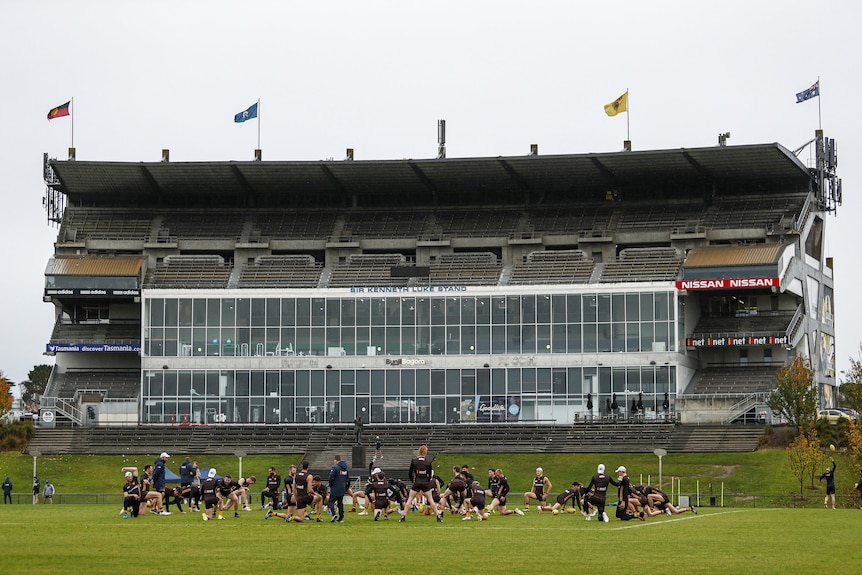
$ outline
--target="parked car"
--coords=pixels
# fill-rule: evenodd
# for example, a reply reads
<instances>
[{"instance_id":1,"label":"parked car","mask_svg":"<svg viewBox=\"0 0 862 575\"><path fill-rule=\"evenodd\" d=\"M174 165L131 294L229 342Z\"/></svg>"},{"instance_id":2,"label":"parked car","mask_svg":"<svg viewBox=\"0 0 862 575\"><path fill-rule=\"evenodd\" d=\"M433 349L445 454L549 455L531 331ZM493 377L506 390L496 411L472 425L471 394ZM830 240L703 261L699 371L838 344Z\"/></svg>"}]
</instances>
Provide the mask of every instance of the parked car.
<instances>
[{"instance_id":1,"label":"parked car","mask_svg":"<svg viewBox=\"0 0 862 575\"><path fill-rule=\"evenodd\" d=\"M856 420L860 420L860 413L857 411L853 409L849 408L844 408L840 407L838 408L834 408L844 413L850 417Z\"/></svg>"},{"instance_id":2,"label":"parked car","mask_svg":"<svg viewBox=\"0 0 862 575\"><path fill-rule=\"evenodd\" d=\"M842 419L850 420L851 416L835 408L819 410L817 414L818 419L825 419L831 424L836 424Z\"/></svg>"}]
</instances>

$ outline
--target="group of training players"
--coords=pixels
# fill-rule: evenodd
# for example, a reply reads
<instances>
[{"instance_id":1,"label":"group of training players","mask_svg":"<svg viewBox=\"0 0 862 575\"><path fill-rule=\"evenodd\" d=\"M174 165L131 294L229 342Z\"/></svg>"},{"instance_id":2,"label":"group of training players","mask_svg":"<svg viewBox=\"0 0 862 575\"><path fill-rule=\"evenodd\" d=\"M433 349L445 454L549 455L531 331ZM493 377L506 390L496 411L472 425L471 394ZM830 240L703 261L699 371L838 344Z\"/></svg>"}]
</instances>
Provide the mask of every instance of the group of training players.
<instances>
[{"instance_id":1,"label":"group of training players","mask_svg":"<svg viewBox=\"0 0 862 575\"><path fill-rule=\"evenodd\" d=\"M171 515L170 506L175 505L180 513L185 513L182 506L185 501L191 511L199 512L201 500L205 506L204 520L215 518L224 520L223 511L234 509L234 517L239 517L240 505L244 511L251 511L248 502L250 486L256 484L256 478L252 476L235 480L229 475L218 478L215 468L209 469L206 480L201 479L197 463L185 458L180 467L179 486L167 486L165 464L170 455L163 452L151 465L145 465L143 475L139 476L137 467L122 467L126 479L123 488L123 508L121 512L122 518L137 517L148 510L154 514L165 516Z\"/></svg>"},{"instance_id":2,"label":"group of training players","mask_svg":"<svg viewBox=\"0 0 862 575\"><path fill-rule=\"evenodd\" d=\"M672 504L667 494L653 486L632 485L625 466L617 467L617 480L605 474L605 464L599 464L596 473L586 486L576 481L567 489L558 495L553 506L546 503L551 484L549 479L544 476L542 468L537 468L531 491L524 494L525 506L528 510L530 499L538 500L537 512L550 511L555 515L565 511L568 501L572 503L572 512L580 512L588 522L596 515L603 522L610 522L606 511L608 490L611 485L617 487L617 504L616 517L624 521L635 519L645 520L645 518L663 514L673 515L690 511L697 515L695 506L678 508Z\"/></svg>"},{"instance_id":3,"label":"group of training players","mask_svg":"<svg viewBox=\"0 0 862 575\"><path fill-rule=\"evenodd\" d=\"M435 473L424 444L411 463L409 472L410 488L400 479L388 476L378 467L372 467L364 492L354 492L346 485L339 491L352 498L354 512L359 501L364 500L366 508L373 509L373 521L386 520L395 512L400 522L406 522L409 511L419 511L425 515L434 514L438 522L442 522L446 511L461 515L464 521L471 520L474 513L479 521L487 519L490 513L525 515L521 508L507 508L511 485L501 469L488 468L487 487L483 487L466 466L454 467L452 478L447 482ZM239 507L248 512L249 487L257 481L252 477L235 481L228 475L219 478L214 468L201 481L196 465L186 459L180 469L180 488L164 485L164 463L168 456L164 452L153 464L145 467L144 476L139 480L136 467L123 468L126 478L123 517L136 517L150 508L152 513L170 516L169 505L177 505L181 513L184 499L192 511L200 511L200 500L204 505L203 520L223 519L223 511L234 508L234 516L239 517ZM537 502L537 512L549 511L556 515L564 512L581 513L588 522L597 515L600 522L609 522L606 510L608 491L611 485L617 487L616 517L622 520L641 519L662 514L672 515L690 511L697 515L695 507L675 508L667 494L652 486L632 485L624 465L616 469L617 479L605 474L605 466L600 464L587 486L577 481L557 495L555 503L547 502L553 486L541 467L537 468L530 490L523 494L525 510L529 511L531 501ZM274 516L290 522L321 521L323 506L329 507L332 522L344 520L343 508L333 506L327 484L311 474L308 461L303 461L300 470L292 464L283 483L275 468L271 466L261 496L267 519ZM349 480L344 463L336 456L333 474L342 471L345 483ZM369 515L364 509L359 515Z\"/></svg>"}]
</instances>

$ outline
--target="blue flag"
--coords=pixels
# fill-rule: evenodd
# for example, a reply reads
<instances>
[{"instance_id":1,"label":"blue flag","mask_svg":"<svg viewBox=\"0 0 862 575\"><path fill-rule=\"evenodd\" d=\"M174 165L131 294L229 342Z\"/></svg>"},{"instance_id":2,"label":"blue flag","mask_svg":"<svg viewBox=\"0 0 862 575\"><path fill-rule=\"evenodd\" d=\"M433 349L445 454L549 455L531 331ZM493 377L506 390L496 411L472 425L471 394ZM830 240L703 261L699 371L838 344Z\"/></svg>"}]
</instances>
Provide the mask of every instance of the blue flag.
<instances>
[{"instance_id":1,"label":"blue flag","mask_svg":"<svg viewBox=\"0 0 862 575\"><path fill-rule=\"evenodd\" d=\"M255 103L246 110L235 115L234 122L239 123L244 122L248 120L253 119L258 117L258 103Z\"/></svg>"},{"instance_id":2,"label":"blue flag","mask_svg":"<svg viewBox=\"0 0 862 575\"><path fill-rule=\"evenodd\" d=\"M796 94L797 102L795 103L801 103L815 97L819 97L819 79L816 83L809 88L801 92Z\"/></svg>"}]
</instances>

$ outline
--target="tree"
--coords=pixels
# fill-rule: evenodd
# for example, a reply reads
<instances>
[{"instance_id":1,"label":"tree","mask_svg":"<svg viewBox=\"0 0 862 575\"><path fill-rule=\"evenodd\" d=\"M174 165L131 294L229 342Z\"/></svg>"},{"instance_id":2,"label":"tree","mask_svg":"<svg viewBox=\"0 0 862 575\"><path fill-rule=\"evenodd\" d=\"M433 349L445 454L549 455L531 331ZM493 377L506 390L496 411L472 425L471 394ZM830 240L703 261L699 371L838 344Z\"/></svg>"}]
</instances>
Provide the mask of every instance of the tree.
<instances>
[{"instance_id":1,"label":"tree","mask_svg":"<svg viewBox=\"0 0 862 575\"><path fill-rule=\"evenodd\" d=\"M13 399L10 389L10 383L4 375L0 371L0 423L4 422L12 407Z\"/></svg>"},{"instance_id":2,"label":"tree","mask_svg":"<svg viewBox=\"0 0 862 575\"><path fill-rule=\"evenodd\" d=\"M22 400L26 405L37 400L44 393L47 383L52 371L52 366L45 364L37 365L28 373L28 381L22 382Z\"/></svg>"},{"instance_id":3,"label":"tree","mask_svg":"<svg viewBox=\"0 0 862 575\"><path fill-rule=\"evenodd\" d=\"M804 433L800 433L796 438L786 449L791 470L799 482L800 490L800 496L803 496L803 486L806 475L810 480L812 490L814 486L814 478L817 473L818 468L822 467L824 456L820 446L816 429L813 425L807 427Z\"/></svg>"},{"instance_id":4,"label":"tree","mask_svg":"<svg viewBox=\"0 0 862 575\"><path fill-rule=\"evenodd\" d=\"M850 369L844 373L844 381L842 381L839 389L842 399L842 404L857 411L862 412L862 361L850 357ZM862 344L860 344L860 355L862 355Z\"/></svg>"},{"instance_id":5,"label":"tree","mask_svg":"<svg viewBox=\"0 0 862 575\"><path fill-rule=\"evenodd\" d=\"M783 417L789 422L802 430L807 424L815 419L819 396L818 389L813 385L814 373L807 358L797 355L789 366L779 369L776 374L778 381L776 388L770 393L766 400L766 404L776 413Z\"/></svg>"}]
</instances>

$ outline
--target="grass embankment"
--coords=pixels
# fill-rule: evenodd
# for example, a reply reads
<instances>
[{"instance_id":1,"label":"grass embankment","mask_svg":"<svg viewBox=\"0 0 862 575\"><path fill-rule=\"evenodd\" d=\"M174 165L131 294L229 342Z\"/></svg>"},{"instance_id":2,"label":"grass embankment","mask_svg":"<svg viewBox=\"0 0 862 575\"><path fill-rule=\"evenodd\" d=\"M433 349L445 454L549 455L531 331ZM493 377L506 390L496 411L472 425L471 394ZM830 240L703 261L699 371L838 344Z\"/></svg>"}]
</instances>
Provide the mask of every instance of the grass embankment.
<instances>
[{"instance_id":1,"label":"grass embankment","mask_svg":"<svg viewBox=\"0 0 862 575\"><path fill-rule=\"evenodd\" d=\"M790 471L785 449L762 449L756 452L736 453L701 453L669 454L662 459L663 487L669 492L671 478L678 479L681 494L695 494L699 487L702 504L707 504L711 485L713 494L720 499L723 485L726 505L754 505L752 495L757 495L757 506L790 506L821 505L824 486L815 479L812 490L810 478L806 478L803 492L808 501L798 501L799 483ZM513 493L529 490L536 466L541 466L554 485L554 492L563 491L574 479L585 483L594 474L598 463L604 463L610 472L625 464L634 483L647 482L658 485L658 457L650 454L441 454L435 460L436 471L446 480L450 477L452 465L468 464L477 478L485 484L488 467L502 468L509 479ZM50 480L59 493L118 493L122 485L121 467L134 464L142 470L144 465L153 461L157 454L150 456L109 456L47 455L37 458L37 473L41 481ZM16 493L29 493L33 462L32 457L15 452L0 453L0 480L8 474L12 479ZM256 475L262 482L270 465L274 465L284 475L290 463L299 463L299 455L256 455L243 457L243 476ZM858 505L852 497L858 474L838 452L836 477L837 489L844 506ZM202 467L214 466L221 472L239 476L239 459L232 455L190 455ZM176 453L167 466L176 473L185 454ZM386 471L385 457L382 468Z\"/></svg>"}]
</instances>

